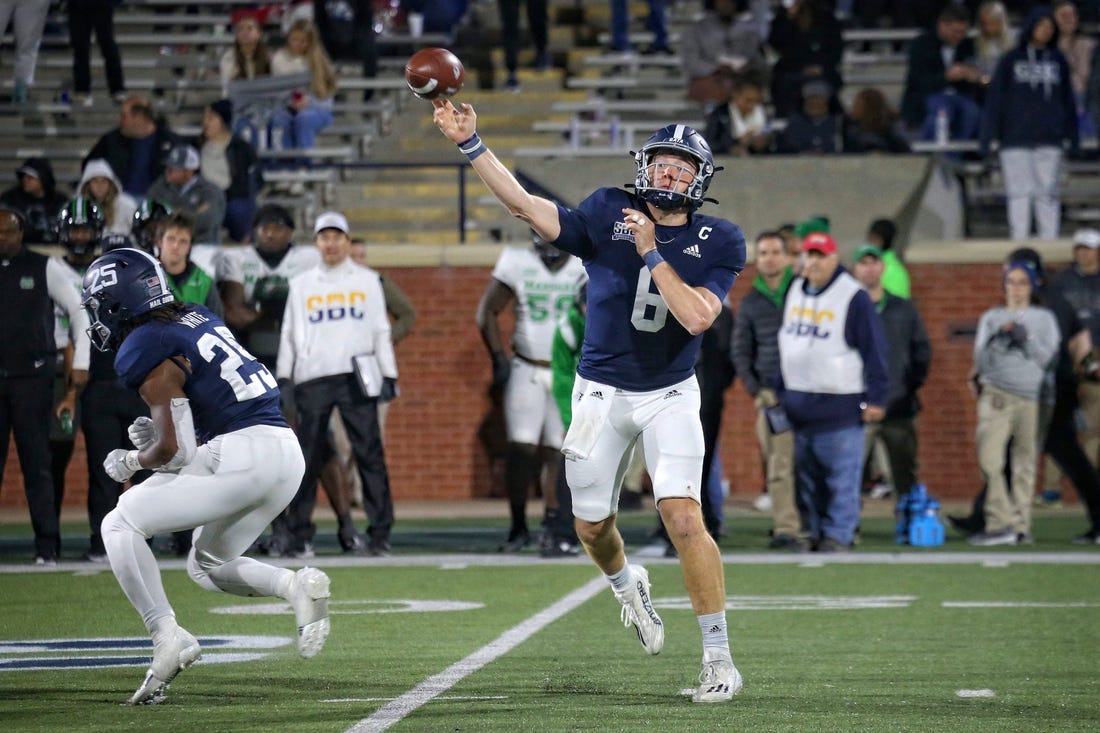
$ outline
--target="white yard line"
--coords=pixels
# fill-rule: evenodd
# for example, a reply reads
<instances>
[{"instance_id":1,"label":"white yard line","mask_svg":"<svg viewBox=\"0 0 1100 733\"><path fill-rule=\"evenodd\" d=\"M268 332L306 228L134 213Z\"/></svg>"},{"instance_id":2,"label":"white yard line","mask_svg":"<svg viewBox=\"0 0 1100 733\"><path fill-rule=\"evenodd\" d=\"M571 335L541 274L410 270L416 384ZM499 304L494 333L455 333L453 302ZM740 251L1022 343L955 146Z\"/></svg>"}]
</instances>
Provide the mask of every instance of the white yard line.
<instances>
[{"instance_id":1,"label":"white yard line","mask_svg":"<svg viewBox=\"0 0 1100 733\"><path fill-rule=\"evenodd\" d=\"M348 729L345 733L372 733L385 730L402 720L416 710L448 690L463 679L510 651L553 622L572 611L609 587L607 581L603 576L599 576L563 597L553 604L513 627L485 646L439 673L427 678L411 690L383 706Z\"/></svg>"}]
</instances>

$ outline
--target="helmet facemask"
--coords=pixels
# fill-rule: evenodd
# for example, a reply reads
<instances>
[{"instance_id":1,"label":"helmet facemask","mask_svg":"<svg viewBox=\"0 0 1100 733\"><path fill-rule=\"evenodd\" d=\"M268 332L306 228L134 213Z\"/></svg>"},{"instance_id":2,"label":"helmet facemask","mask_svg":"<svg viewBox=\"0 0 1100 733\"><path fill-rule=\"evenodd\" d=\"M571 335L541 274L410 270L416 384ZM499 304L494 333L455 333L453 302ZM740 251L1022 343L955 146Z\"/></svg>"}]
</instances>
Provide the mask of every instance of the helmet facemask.
<instances>
[{"instance_id":1,"label":"helmet facemask","mask_svg":"<svg viewBox=\"0 0 1100 733\"><path fill-rule=\"evenodd\" d=\"M701 205L716 169L709 146L698 132L684 125L669 125L653 134L634 156L637 169L634 188L640 198L662 210L668 211L687 209L690 213ZM674 180L670 187L661 187L661 172L670 174ZM671 155L681 160L679 165L671 161L654 162L658 155ZM677 190L687 183L683 191ZM693 163L695 170L690 170Z\"/></svg>"}]
</instances>

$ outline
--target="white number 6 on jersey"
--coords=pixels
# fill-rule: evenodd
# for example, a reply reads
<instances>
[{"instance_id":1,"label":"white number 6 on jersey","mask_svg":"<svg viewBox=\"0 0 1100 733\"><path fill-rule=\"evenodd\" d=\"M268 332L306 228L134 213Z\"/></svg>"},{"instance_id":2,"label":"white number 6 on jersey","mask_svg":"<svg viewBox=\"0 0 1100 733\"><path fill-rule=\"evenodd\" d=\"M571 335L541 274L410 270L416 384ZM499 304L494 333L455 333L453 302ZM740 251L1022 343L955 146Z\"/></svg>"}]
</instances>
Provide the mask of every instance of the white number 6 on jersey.
<instances>
[{"instance_id":1,"label":"white number 6 on jersey","mask_svg":"<svg viewBox=\"0 0 1100 733\"><path fill-rule=\"evenodd\" d=\"M643 265L640 269L631 319L631 323L637 330L645 332L657 332L664 327L668 313L668 307L659 293L650 292L651 277L648 267Z\"/></svg>"}]
</instances>

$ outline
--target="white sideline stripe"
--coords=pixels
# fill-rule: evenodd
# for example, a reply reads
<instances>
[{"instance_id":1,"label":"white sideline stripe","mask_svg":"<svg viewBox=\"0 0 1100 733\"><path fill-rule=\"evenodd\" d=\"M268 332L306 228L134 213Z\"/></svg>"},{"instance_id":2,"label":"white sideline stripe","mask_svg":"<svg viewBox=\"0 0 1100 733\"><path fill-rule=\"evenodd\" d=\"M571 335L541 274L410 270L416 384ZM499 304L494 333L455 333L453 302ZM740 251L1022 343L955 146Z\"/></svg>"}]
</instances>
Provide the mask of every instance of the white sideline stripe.
<instances>
[{"instance_id":1,"label":"white sideline stripe","mask_svg":"<svg viewBox=\"0 0 1100 733\"><path fill-rule=\"evenodd\" d=\"M606 579L601 575L563 597L553 604L500 635L497 639L439 673L429 677L412 689L382 707L350 728L344 733L372 733L385 730L399 722L417 709L448 690L464 678L513 649L546 626L572 611L609 587Z\"/></svg>"}]
</instances>

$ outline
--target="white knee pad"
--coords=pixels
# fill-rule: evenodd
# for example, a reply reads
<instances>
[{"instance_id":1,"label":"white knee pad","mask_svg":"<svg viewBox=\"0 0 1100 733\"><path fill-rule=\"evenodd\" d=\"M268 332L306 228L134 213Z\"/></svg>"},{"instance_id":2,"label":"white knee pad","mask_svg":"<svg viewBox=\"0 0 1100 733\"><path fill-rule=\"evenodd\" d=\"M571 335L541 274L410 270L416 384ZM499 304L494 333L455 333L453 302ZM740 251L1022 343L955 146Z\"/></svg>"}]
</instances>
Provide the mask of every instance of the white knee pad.
<instances>
[{"instance_id":1,"label":"white knee pad","mask_svg":"<svg viewBox=\"0 0 1100 733\"><path fill-rule=\"evenodd\" d=\"M187 562L187 568L192 580L204 589L216 592L222 591L210 577L210 572L221 566L224 562L204 551L199 551L193 546L190 551Z\"/></svg>"}]
</instances>

